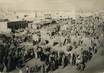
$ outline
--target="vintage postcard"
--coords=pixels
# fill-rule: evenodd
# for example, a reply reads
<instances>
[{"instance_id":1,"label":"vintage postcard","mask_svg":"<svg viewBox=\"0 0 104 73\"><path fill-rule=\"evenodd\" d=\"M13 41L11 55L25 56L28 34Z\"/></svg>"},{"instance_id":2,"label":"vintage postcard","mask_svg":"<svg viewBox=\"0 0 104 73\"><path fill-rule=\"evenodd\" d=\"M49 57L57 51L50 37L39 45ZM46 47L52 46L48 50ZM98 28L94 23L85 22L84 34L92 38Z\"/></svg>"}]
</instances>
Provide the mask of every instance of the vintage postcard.
<instances>
[{"instance_id":1,"label":"vintage postcard","mask_svg":"<svg viewBox=\"0 0 104 73\"><path fill-rule=\"evenodd\" d=\"M0 0L0 73L104 73L104 0Z\"/></svg>"}]
</instances>

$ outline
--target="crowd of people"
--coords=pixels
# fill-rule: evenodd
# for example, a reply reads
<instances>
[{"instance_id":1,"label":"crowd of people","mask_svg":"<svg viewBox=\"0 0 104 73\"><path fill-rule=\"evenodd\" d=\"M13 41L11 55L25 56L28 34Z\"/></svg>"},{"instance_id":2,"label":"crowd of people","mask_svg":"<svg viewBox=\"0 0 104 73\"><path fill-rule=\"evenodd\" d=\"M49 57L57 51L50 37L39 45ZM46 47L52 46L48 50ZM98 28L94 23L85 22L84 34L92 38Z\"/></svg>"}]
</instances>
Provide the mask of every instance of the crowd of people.
<instances>
[{"instance_id":1,"label":"crowd of people","mask_svg":"<svg viewBox=\"0 0 104 73\"><path fill-rule=\"evenodd\" d=\"M54 24L52 25L53 26L53 28L51 27L51 29L49 29L47 30L49 34L47 34L47 32L43 32L50 36L50 40L48 40L48 36L46 40L48 40L48 43L45 43L44 46L48 44L52 41L52 39L55 39L56 37L63 37L65 39L63 42L62 41L53 42L52 46L50 46L50 48L47 48L51 50L47 50L46 48L41 47L41 45L38 43L40 47L37 48L39 50L37 52L35 50L36 54L35 55L37 54L37 58L44 62L44 66L43 65L42 66L40 66L40 69L44 69L44 70L42 70L45 73L45 72L50 72L50 71L53 71L59 68L61 65L63 68L66 67L67 65L71 65L74 66L77 70L82 71L86 68L87 64L92 58L94 56L94 54L96 54L98 50L99 47L99 45L101 45L101 44L99 44L100 43L100 38L104 37L102 36L103 29L101 27L98 26L103 26L104 27L104 25L103 25L103 18L99 16L88 16L87 17L85 16L85 17L82 17L81 16L75 19L72 18L68 18L68 19L61 19L57 21L57 25ZM56 50L54 46L60 45L61 47L58 47L58 50ZM46 26L45 26L45 29L44 29L44 27L43 28L44 30L43 31L44 31L45 29L50 28L51 23L49 26L47 25L47 28L46 28ZM65 50L66 49L66 51L59 51L59 49L61 49L61 47ZM67 46L68 44L71 44L71 46L69 46L69 47L65 48L63 46ZM87 40L89 40L90 42L87 42L86 40L82 40L87 38ZM42 37L42 35L40 30L40 37ZM66 28L63 28L64 24ZM44 39L44 38L41 38L40 43L42 39ZM75 40L73 40L73 37L75 38ZM52 34L51 36L50 34ZM60 38L58 40L60 40ZM51 31L52 28L52 31ZM57 27L57 26L59 26ZM59 30L57 31L57 30ZM43 35L43 36L45 36ZM79 51L77 52L77 51ZM55 26L56 26L56 27ZM62 27L62 28L61 28ZM51 40L51 41L50 41ZM53 47L52 47L53 46Z\"/></svg>"},{"instance_id":2,"label":"crowd of people","mask_svg":"<svg viewBox=\"0 0 104 73\"><path fill-rule=\"evenodd\" d=\"M32 33L28 31L27 35L28 33L32 34L29 36L24 36L24 34L22 38L21 36L16 37L13 32L13 34L10 34L13 36L9 38L5 38L3 41L3 44L0 45L0 71L7 72L8 72L16 68L20 68L25 66L25 63L30 60L33 59L41 61L43 63L40 65L35 65L31 67L32 66L26 66L25 72L27 73L31 73L38 72L45 73L52 72L56 70L61 67L64 68L69 65L74 66L78 71L82 71L86 68L87 64L92 58L94 54L96 54L100 45L100 38L104 37L103 35L104 29L101 27L104 27L104 22L101 16L91 16L81 17L81 16L75 19L71 18L56 20L57 23L53 24L52 25L56 27L52 28L51 32L47 28L51 27L50 23L48 27L48 24L44 29L44 25L41 29L37 29L38 32L39 30L38 36L39 34L39 40L34 41L33 39L32 41L32 35L34 34L36 34L32 32ZM28 49L28 47L20 46L22 45L20 44L26 42L30 42L34 44L31 46L36 46ZM53 34L51 35L47 34L47 32L44 32L44 34L46 33L47 35L48 36L45 42L45 44L42 44L43 40L45 39L42 34L42 33L46 28L48 32L48 33ZM57 45L61 47L58 47L58 50L54 47L57 46ZM63 40L65 41L61 41L60 37L65 39ZM60 41L58 41L56 40L56 38L57 36ZM65 48L64 46L69 46ZM59 50L62 48L64 50ZM48 47L43 47L43 46L47 46ZM87 37L87 41L85 40ZM22 73L21 69L20 72L21 73ZM55 41L52 40L54 39ZM89 41L91 42L86 42ZM49 44L52 43L51 45Z\"/></svg>"}]
</instances>

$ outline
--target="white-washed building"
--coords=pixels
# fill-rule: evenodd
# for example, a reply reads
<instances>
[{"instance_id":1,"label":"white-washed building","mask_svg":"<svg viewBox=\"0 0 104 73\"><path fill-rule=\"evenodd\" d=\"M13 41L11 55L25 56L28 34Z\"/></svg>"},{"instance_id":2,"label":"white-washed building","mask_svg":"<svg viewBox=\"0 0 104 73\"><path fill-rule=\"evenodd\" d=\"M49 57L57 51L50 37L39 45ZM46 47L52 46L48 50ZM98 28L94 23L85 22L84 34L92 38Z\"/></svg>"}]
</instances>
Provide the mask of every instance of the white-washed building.
<instances>
[{"instance_id":1,"label":"white-washed building","mask_svg":"<svg viewBox=\"0 0 104 73\"><path fill-rule=\"evenodd\" d=\"M5 33L3 32L9 33L11 31L7 26L7 22L0 22L0 33Z\"/></svg>"}]
</instances>

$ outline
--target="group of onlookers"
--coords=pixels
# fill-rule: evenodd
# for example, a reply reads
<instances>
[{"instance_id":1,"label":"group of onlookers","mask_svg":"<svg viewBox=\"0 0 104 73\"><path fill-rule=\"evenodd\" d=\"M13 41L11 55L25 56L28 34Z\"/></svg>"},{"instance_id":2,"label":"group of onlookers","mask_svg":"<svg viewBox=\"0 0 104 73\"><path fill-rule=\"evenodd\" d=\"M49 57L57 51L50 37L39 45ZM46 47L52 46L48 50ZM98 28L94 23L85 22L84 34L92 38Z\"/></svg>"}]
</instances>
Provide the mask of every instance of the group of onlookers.
<instances>
[{"instance_id":1,"label":"group of onlookers","mask_svg":"<svg viewBox=\"0 0 104 73\"><path fill-rule=\"evenodd\" d=\"M64 51L59 51L54 49L54 47L50 46L46 48L44 48L39 44L41 43L43 38L39 37L40 39L38 43L37 42L32 40L33 46L40 45L35 48L26 49L28 48L26 47L20 46L20 44L25 42L31 39L32 35L28 36L29 35L22 37L15 37L15 35L14 35L9 39L7 39L3 40L3 44L0 45L0 71L7 72L8 72L18 67L19 68L23 67L27 61L28 61L33 58L36 60L38 59L43 63L40 65L35 65L32 67L28 66L27 65L25 70L26 72L27 73L31 73L38 72L45 73L52 72L61 67L63 68L67 66L68 65L74 66L77 70L82 71L86 68L88 61L90 61L93 56L97 51L97 49L98 41L96 44L94 41L95 40L99 41L100 35L98 35L98 30L97 32L98 26L99 24L103 25L103 22L101 18L96 16L91 16L87 17L81 17L74 19L67 19L62 21L67 23L64 24L68 26L66 29L62 30L61 29L60 27L56 27L55 29L59 29L53 33L56 33L53 35L50 35L50 37L58 37L54 35L58 35L59 38L60 36L65 38L64 42L61 42L62 43L63 43L62 47L67 45L68 44L73 44L74 47L73 48L69 47L67 51L67 53ZM80 53L81 51L80 55L72 50L79 49L79 46L82 46L83 42L82 39L84 38L89 38L92 42L92 38L93 38L93 44L91 41L91 46L87 47L87 49L83 48L81 48ZM73 43L72 37L74 37L74 36L78 38L80 35L80 39ZM45 45L51 43L49 42L51 41L47 40ZM60 44L60 42L59 43L54 43L53 46L57 46L55 45ZM63 26L59 24L58 26ZM19 72L22 73L22 71ZM62 32L64 33L59 33ZM64 47L63 49L65 49ZM57 23L58 25L58 22Z\"/></svg>"}]
</instances>

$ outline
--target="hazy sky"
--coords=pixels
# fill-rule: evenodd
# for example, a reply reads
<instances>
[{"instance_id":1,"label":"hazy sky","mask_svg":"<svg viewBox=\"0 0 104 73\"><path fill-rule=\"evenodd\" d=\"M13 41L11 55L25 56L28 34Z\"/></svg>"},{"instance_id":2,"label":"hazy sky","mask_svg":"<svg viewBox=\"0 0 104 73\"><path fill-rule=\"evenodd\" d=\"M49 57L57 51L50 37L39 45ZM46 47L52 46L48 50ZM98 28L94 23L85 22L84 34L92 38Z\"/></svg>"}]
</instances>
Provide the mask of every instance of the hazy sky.
<instances>
[{"instance_id":1,"label":"hazy sky","mask_svg":"<svg viewBox=\"0 0 104 73\"><path fill-rule=\"evenodd\" d=\"M76 10L81 10L79 9L84 10L99 10L104 9L104 0L0 0L0 7L3 8L8 8L12 9L10 8L15 9L26 9L30 10L28 9L35 10L46 10L44 9L49 10L47 9L54 10L71 10L75 9Z\"/></svg>"}]
</instances>

